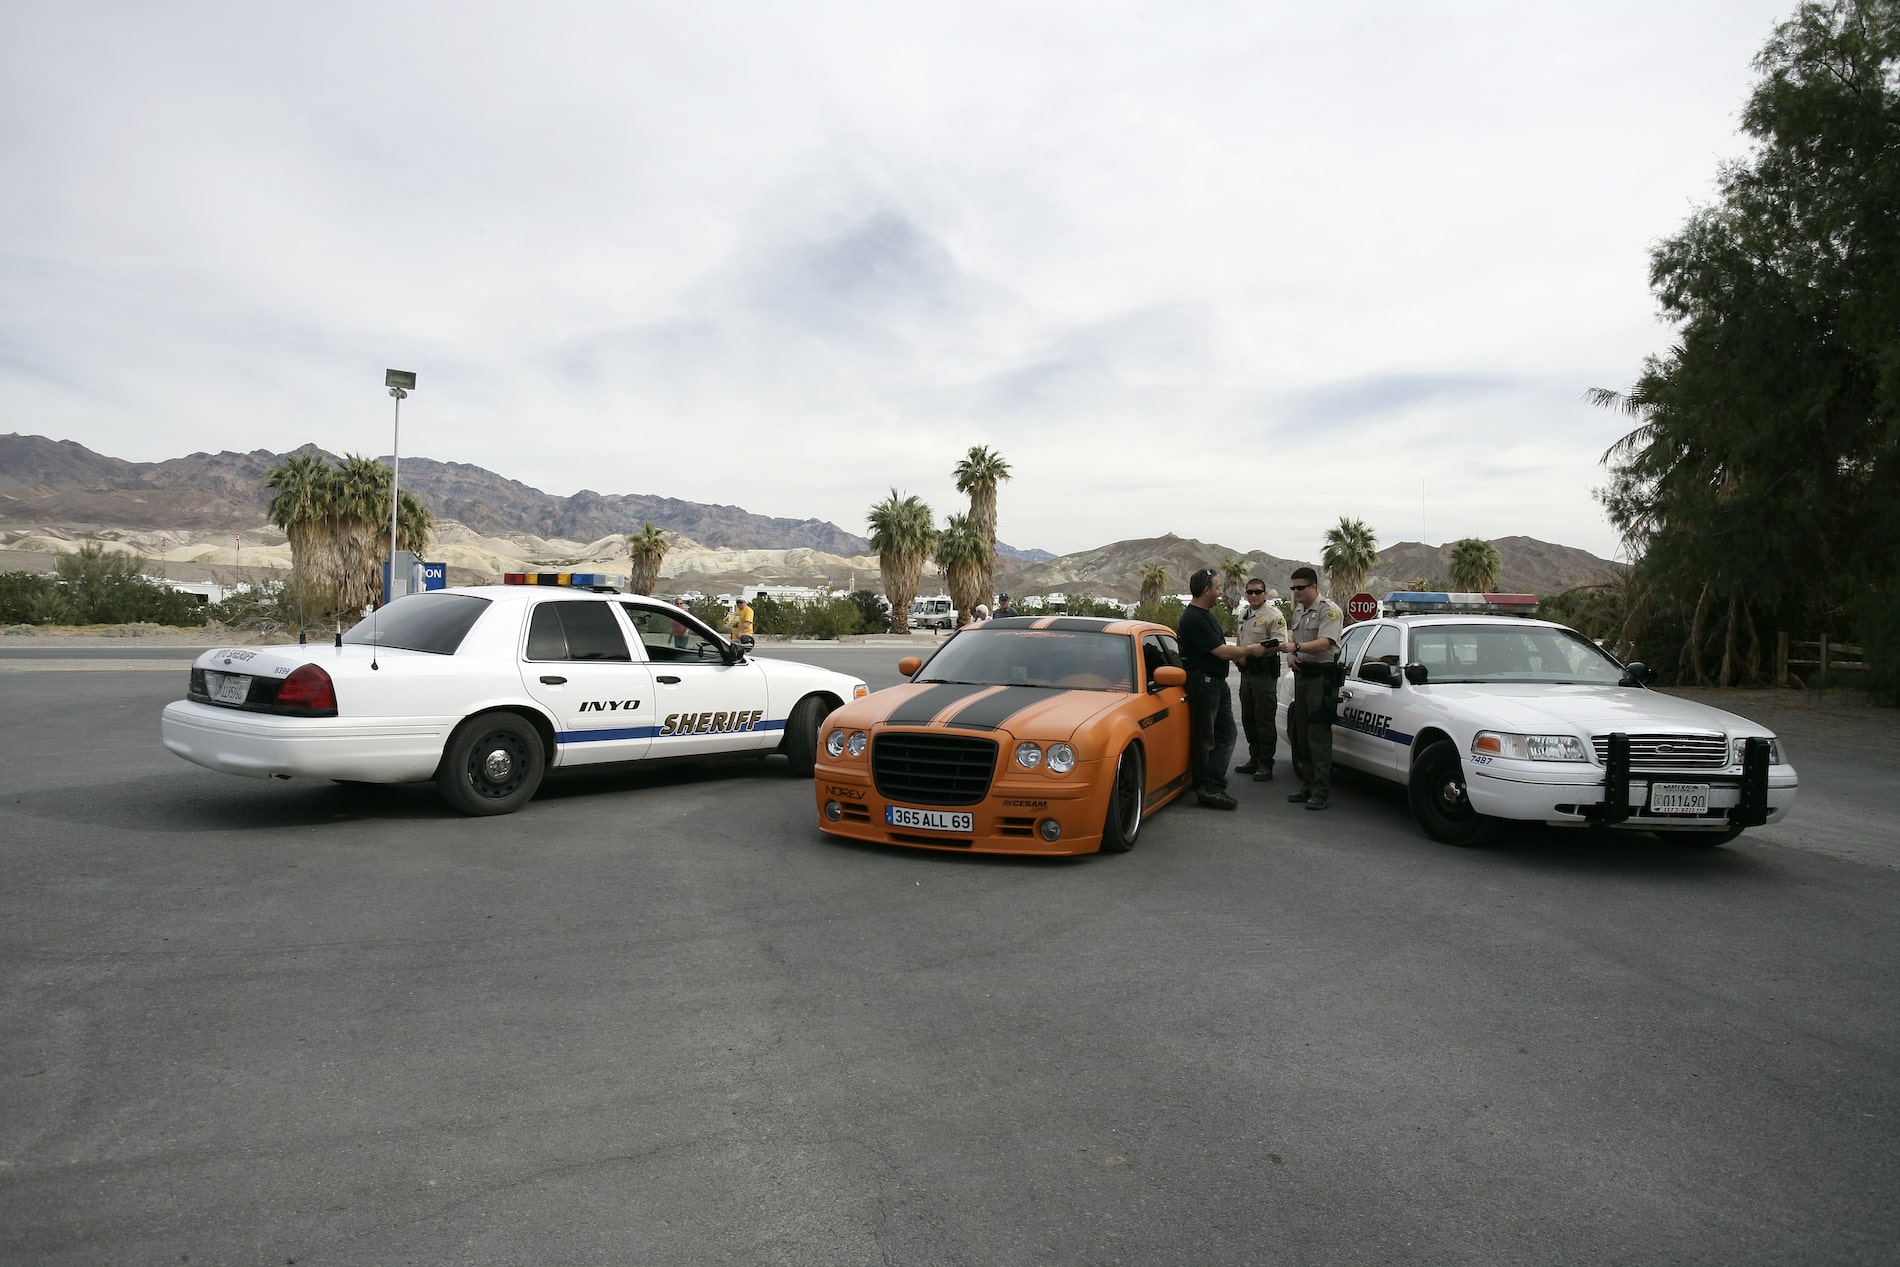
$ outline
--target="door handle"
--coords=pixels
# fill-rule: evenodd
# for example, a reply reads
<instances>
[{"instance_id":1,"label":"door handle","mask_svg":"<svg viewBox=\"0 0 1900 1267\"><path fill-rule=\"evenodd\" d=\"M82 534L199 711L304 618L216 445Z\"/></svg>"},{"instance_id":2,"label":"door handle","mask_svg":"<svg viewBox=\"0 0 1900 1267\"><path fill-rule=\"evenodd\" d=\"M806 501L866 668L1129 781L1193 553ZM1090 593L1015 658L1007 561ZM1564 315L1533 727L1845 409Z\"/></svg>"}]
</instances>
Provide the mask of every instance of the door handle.
<instances>
[{"instance_id":1,"label":"door handle","mask_svg":"<svg viewBox=\"0 0 1900 1267\"><path fill-rule=\"evenodd\" d=\"M1344 699L1350 699L1354 697L1353 692L1349 689L1342 689L1339 693L1339 698Z\"/></svg>"},{"instance_id":2,"label":"door handle","mask_svg":"<svg viewBox=\"0 0 1900 1267\"><path fill-rule=\"evenodd\" d=\"M657 682L661 684L679 684L681 680L678 676L661 675L656 678Z\"/></svg>"},{"instance_id":3,"label":"door handle","mask_svg":"<svg viewBox=\"0 0 1900 1267\"><path fill-rule=\"evenodd\" d=\"M553 686L566 684L567 680L565 677L553 675L542 675L539 679L542 684Z\"/></svg>"}]
</instances>

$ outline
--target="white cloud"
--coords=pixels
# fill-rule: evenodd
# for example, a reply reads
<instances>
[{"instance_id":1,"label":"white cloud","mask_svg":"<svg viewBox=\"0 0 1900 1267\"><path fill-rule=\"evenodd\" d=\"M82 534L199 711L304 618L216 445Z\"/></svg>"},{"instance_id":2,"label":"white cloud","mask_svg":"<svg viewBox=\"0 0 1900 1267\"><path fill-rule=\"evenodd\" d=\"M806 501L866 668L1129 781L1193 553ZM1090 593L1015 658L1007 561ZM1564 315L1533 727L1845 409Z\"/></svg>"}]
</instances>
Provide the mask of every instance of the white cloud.
<instances>
[{"instance_id":1,"label":"white cloud","mask_svg":"<svg viewBox=\"0 0 1900 1267\"><path fill-rule=\"evenodd\" d=\"M1622 420L1581 403L1587 386L1624 386L1667 340L1646 288L1647 249L1711 192L1717 161L1743 152L1734 128L1755 53L1786 4L1710 3L732 5L54 5L16 7L0 57L0 287L0 397L6 425L144 461L206 448L388 450L387 365L419 372L402 442L411 453L481 464L549 491L655 492L862 529L864 509L893 485L953 510L952 464L973 443L999 449L1016 469L1001 501L1004 539L1062 552L1167 530L1245 549L1309 555L1339 515L1368 519L1383 540L1525 533L1609 553L1614 537L1589 493Z\"/></svg>"}]
</instances>

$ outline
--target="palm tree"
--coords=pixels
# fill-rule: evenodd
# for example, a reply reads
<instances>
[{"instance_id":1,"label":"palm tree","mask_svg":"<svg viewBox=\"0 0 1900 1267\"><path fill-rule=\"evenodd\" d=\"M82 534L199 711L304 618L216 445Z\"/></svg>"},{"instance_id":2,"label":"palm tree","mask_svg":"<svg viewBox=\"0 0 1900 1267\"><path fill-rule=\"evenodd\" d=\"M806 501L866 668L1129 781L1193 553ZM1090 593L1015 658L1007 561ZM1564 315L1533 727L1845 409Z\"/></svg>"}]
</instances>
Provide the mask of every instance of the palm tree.
<instances>
[{"instance_id":1,"label":"palm tree","mask_svg":"<svg viewBox=\"0 0 1900 1267\"><path fill-rule=\"evenodd\" d=\"M420 556L426 552L432 538L434 525L433 514L407 490L401 492L397 520L397 548L410 551Z\"/></svg>"},{"instance_id":2,"label":"palm tree","mask_svg":"<svg viewBox=\"0 0 1900 1267\"><path fill-rule=\"evenodd\" d=\"M1224 598L1227 603L1237 605L1241 601L1244 584L1249 568L1245 559L1229 555L1221 564L1220 568L1224 582Z\"/></svg>"},{"instance_id":3,"label":"palm tree","mask_svg":"<svg viewBox=\"0 0 1900 1267\"><path fill-rule=\"evenodd\" d=\"M662 531L646 521L640 533L628 534L626 538L630 553L630 588L635 594L651 595L658 579L668 544Z\"/></svg>"},{"instance_id":4,"label":"palm tree","mask_svg":"<svg viewBox=\"0 0 1900 1267\"><path fill-rule=\"evenodd\" d=\"M327 462L312 452L294 453L267 471L262 482L273 494L268 511L270 521L285 532L293 554L293 576L300 587L329 597L335 585L335 548L328 528L334 494L334 472Z\"/></svg>"},{"instance_id":5,"label":"palm tree","mask_svg":"<svg viewBox=\"0 0 1900 1267\"><path fill-rule=\"evenodd\" d=\"M1332 596L1339 601L1360 591L1377 557L1376 539L1372 531L1363 521L1342 517L1338 525L1326 531L1322 561L1328 572Z\"/></svg>"},{"instance_id":6,"label":"palm tree","mask_svg":"<svg viewBox=\"0 0 1900 1267\"><path fill-rule=\"evenodd\" d=\"M1141 566L1139 573L1140 593L1138 606L1142 609L1151 610L1157 607L1168 584L1168 578L1165 566L1159 562Z\"/></svg>"},{"instance_id":7,"label":"palm tree","mask_svg":"<svg viewBox=\"0 0 1900 1267\"><path fill-rule=\"evenodd\" d=\"M380 574L390 520L389 501L394 478L393 470L371 457L349 453L334 472L335 490L331 505L331 526L337 553L338 600L341 611L357 610L382 597Z\"/></svg>"},{"instance_id":8,"label":"palm tree","mask_svg":"<svg viewBox=\"0 0 1900 1267\"><path fill-rule=\"evenodd\" d=\"M983 446L973 446L954 470L957 491L968 493L970 501L970 520L987 544L988 549L979 590L986 595L995 592L994 575L997 517L997 492L999 483L1010 478L1010 467L1000 454L994 453Z\"/></svg>"},{"instance_id":9,"label":"palm tree","mask_svg":"<svg viewBox=\"0 0 1900 1267\"><path fill-rule=\"evenodd\" d=\"M892 633L909 634L909 607L915 595L923 564L935 543L937 532L930 507L915 495L900 496L893 486L888 498L874 504L868 512L871 546L878 552L883 582L891 608Z\"/></svg>"},{"instance_id":10,"label":"palm tree","mask_svg":"<svg viewBox=\"0 0 1900 1267\"><path fill-rule=\"evenodd\" d=\"M1449 568L1453 587L1460 592L1485 593L1492 591L1497 583L1501 562L1498 550L1491 542L1477 538L1464 538L1452 544Z\"/></svg>"},{"instance_id":11,"label":"palm tree","mask_svg":"<svg viewBox=\"0 0 1900 1267\"><path fill-rule=\"evenodd\" d=\"M989 553L989 545L970 516L954 514L949 517L946 528L938 534L934 549L934 561L943 571L947 588L957 613L959 625L972 620L977 603L987 604L992 596L982 589Z\"/></svg>"}]
</instances>

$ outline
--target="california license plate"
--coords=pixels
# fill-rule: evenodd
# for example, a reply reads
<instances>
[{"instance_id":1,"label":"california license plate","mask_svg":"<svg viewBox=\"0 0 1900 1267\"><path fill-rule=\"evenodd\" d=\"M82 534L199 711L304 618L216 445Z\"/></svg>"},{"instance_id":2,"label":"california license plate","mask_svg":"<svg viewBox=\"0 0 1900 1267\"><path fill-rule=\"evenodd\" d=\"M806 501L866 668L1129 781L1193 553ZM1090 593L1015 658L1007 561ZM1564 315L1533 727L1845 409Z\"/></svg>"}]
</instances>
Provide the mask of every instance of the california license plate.
<instances>
[{"instance_id":1,"label":"california license plate","mask_svg":"<svg viewBox=\"0 0 1900 1267\"><path fill-rule=\"evenodd\" d=\"M1651 814L1662 815L1702 815L1708 811L1710 785L1699 785L1668 783L1651 783L1648 809Z\"/></svg>"},{"instance_id":2,"label":"california license plate","mask_svg":"<svg viewBox=\"0 0 1900 1267\"><path fill-rule=\"evenodd\" d=\"M973 815L968 812L925 811L887 804L885 814L887 826L951 833L971 834L974 828Z\"/></svg>"},{"instance_id":3,"label":"california license plate","mask_svg":"<svg viewBox=\"0 0 1900 1267\"><path fill-rule=\"evenodd\" d=\"M216 702L230 704L241 704L246 701L251 681L250 675L212 673L207 675L211 698Z\"/></svg>"}]
</instances>

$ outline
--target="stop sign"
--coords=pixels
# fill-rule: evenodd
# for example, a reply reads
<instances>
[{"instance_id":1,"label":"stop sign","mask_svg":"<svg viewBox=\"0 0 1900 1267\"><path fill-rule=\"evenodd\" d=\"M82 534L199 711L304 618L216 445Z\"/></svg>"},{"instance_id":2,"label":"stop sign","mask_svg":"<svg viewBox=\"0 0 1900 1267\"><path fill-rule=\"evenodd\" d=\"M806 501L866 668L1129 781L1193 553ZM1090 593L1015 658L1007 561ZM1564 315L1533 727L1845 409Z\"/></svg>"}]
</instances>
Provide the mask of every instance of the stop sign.
<instances>
[{"instance_id":1,"label":"stop sign","mask_svg":"<svg viewBox=\"0 0 1900 1267\"><path fill-rule=\"evenodd\" d=\"M1377 602L1371 593L1361 592L1352 596L1347 603L1347 613L1353 622L1371 619L1377 616L1378 610Z\"/></svg>"}]
</instances>

